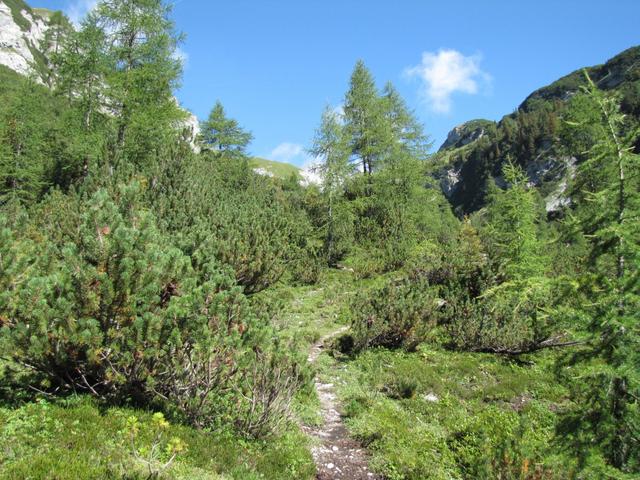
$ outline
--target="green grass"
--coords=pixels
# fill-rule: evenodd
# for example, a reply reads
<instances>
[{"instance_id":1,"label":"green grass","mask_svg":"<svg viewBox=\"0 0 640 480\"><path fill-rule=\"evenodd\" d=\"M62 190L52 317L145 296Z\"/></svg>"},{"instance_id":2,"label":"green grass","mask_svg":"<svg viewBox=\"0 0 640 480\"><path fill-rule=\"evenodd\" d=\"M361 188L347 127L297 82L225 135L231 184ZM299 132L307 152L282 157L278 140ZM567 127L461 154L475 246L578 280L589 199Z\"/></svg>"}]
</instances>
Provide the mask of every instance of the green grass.
<instances>
[{"instance_id":1,"label":"green grass","mask_svg":"<svg viewBox=\"0 0 640 480\"><path fill-rule=\"evenodd\" d=\"M55 404L44 402L30 403L16 409L0 408L0 479L7 479L139 479L148 478L148 467L134 455L134 451L145 453L153 446L155 435L151 413L122 408L102 409L89 398L80 397ZM171 425L162 431L158 446L162 451L170 439L177 437L186 444L186 451L179 453L173 464L158 477L176 479L268 479L311 478L315 470L303 436L300 432L293 430L279 437L260 442L248 442L229 433L200 431L182 425ZM141 426L133 444L127 420L133 416L137 417ZM167 453L161 453L153 468L160 470L159 465L167 460Z\"/></svg>"},{"instance_id":2,"label":"green grass","mask_svg":"<svg viewBox=\"0 0 640 480\"><path fill-rule=\"evenodd\" d=\"M300 174L300 169L294 165L286 163L269 160L257 157L253 157L250 161L250 166L254 169L262 169L272 174L274 177L282 179L287 179L294 175L299 178Z\"/></svg>"},{"instance_id":3,"label":"green grass","mask_svg":"<svg viewBox=\"0 0 640 480\"><path fill-rule=\"evenodd\" d=\"M3 65L0 65L0 93L4 93L5 91L9 91L15 89L20 83L24 82L24 77L7 67Z\"/></svg>"},{"instance_id":4,"label":"green grass","mask_svg":"<svg viewBox=\"0 0 640 480\"><path fill-rule=\"evenodd\" d=\"M322 336L335 330L346 323L342 314L344 306L356 292L359 284L354 284L354 277L351 272L340 270L326 270L317 284L313 285L293 286L283 283L261 292L258 296L261 300L271 302L280 302L283 306L282 312L275 321L277 326L282 330L284 335L291 337L296 337L301 340L300 348L305 350Z\"/></svg>"},{"instance_id":5,"label":"green grass","mask_svg":"<svg viewBox=\"0 0 640 480\"><path fill-rule=\"evenodd\" d=\"M343 364L344 371L332 367L333 372L341 372L339 395L345 407L350 432L372 451L372 467L390 479L502 478L507 479L570 478L569 470L553 450L553 441L558 411L566 405L566 390L555 381L551 371L552 359L544 356L532 357L532 364L518 364L493 355L453 352L423 345L416 353L382 350L368 351Z\"/></svg>"},{"instance_id":6,"label":"green grass","mask_svg":"<svg viewBox=\"0 0 640 480\"><path fill-rule=\"evenodd\" d=\"M29 82L28 78L17 73L4 65L0 65L0 97L6 97L8 98L17 95L20 89ZM33 87L36 92L43 97L43 101L52 104L47 106L47 108L53 108L54 100L51 100L52 96L51 91L41 85L34 85ZM3 103L0 107L1 110L6 105Z\"/></svg>"}]
</instances>

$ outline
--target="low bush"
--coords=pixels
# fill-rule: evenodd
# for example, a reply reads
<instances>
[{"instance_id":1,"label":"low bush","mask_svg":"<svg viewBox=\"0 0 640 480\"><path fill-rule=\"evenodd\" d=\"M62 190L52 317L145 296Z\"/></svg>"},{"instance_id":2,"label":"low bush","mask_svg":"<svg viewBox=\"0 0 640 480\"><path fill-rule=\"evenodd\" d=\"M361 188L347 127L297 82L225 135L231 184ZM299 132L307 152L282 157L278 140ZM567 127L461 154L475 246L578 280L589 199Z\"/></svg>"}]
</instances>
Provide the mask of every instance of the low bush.
<instances>
[{"instance_id":1,"label":"low bush","mask_svg":"<svg viewBox=\"0 0 640 480\"><path fill-rule=\"evenodd\" d=\"M274 431L286 414L289 400L304 377L289 345L273 346L273 332L266 317L254 314L240 287L220 268L216 269L210 264L208 278L202 279L193 268L190 260L156 228L154 216L140 205L140 185L133 184L120 189L115 200L105 191L99 191L87 200L55 194L19 222L1 221L0 310L0 347L7 364L3 381L14 386L17 391L31 390L47 394L88 393L109 402L159 406L197 427L213 426L230 418L247 436L262 436ZM258 423L239 420L258 416Z\"/></svg>"},{"instance_id":2,"label":"low bush","mask_svg":"<svg viewBox=\"0 0 640 480\"><path fill-rule=\"evenodd\" d=\"M381 250L374 248L361 248L355 247L352 253L347 257L343 263L345 268L351 270L358 279L369 279L385 271L384 255Z\"/></svg>"},{"instance_id":3,"label":"low bush","mask_svg":"<svg viewBox=\"0 0 640 480\"><path fill-rule=\"evenodd\" d=\"M207 278L210 269L224 264L247 295L257 293L276 283L292 267L295 276L303 282L314 283L319 273L319 263L317 259L317 246L310 240L309 223L302 212L286 203L284 193L269 179L256 174L249 167L246 159L239 158L231 159L227 158L213 159L206 157L192 159L188 162L170 163L162 170L154 187L147 192L162 232L186 255L191 257L194 269L203 278Z\"/></svg>"},{"instance_id":4,"label":"low bush","mask_svg":"<svg viewBox=\"0 0 640 480\"><path fill-rule=\"evenodd\" d=\"M374 347L401 348L408 350L413 350L423 341L436 324L437 317L436 313L439 307L437 299L424 280L417 278L388 281L384 286L360 293L352 302L349 309L354 343L353 348L355 352Z\"/></svg>"},{"instance_id":5,"label":"low bush","mask_svg":"<svg viewBox=\"0 0 640 480\"><path fill-rule=\"evenodd\" d=\"M529 281L506 283L488 290L481 297L473 299L450 299L445 306L443 316L446 320L446 329L455 348L470 351L482 351L507 354L516 354L534 351L540 348L562 342L563 336L557 329L557 322L553 322L552 303L552 286L550 282L543 282L533 279Z\"/></svg>"}]
</instances>

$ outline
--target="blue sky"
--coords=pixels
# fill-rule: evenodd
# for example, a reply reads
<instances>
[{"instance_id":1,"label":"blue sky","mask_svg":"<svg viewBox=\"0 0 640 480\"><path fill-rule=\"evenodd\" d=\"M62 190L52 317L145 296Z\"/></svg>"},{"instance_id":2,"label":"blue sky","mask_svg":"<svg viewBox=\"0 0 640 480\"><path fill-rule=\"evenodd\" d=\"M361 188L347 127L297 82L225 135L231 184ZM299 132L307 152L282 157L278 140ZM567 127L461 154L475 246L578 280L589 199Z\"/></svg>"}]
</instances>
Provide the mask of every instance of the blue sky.
<instances>
[{"instance_id":1,"label":"blue sky","mask_svg":"<svg viewBox=\"0 0 640 480\"><path fill-rule=\"evenodd\" d=\"M381 86L391 80L424 123L437 149L453 126L474 118L498 119L515 109L529 93L578 68L601 63L625 49L640 43L640 0L528 0L443 1L421 0L403 1L355 0L177 0L173 13L178 28L188 36L181 47L186 59L182 88L176 93L182 104L203 120L217 99L223 103L228 113L254 134L251 154L302 165L307 159L306 151L325 105L340 106L356 60L363 59ZM61 9L78 19L95 0L34 0L33 6Z\"/></svg>"}]
</instances>

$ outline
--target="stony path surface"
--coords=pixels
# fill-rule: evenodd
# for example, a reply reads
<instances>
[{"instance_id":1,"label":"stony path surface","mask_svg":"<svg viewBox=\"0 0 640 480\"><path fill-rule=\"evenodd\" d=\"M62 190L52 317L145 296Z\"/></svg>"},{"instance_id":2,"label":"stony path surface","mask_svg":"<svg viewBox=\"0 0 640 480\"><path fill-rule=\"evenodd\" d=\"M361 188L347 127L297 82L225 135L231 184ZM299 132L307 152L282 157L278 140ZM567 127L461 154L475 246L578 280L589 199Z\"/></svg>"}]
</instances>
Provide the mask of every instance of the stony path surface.
<instances>
[{"instance_id":1,"label":"stony path surface","mask_svg":"<svg viewBox=\"0 0 640 480\"><path fill-rule=\"evenodd\" d=\"M350 438L340 414L334 384L326 383L318 379L315 384L321 404L321 415L323 419L323 425L316 427L303 427L306 432L317 440L317 444L312 449L312 454L318 470L317 479L322 480L342 479L347 480L381 480L379 476L369 471L368 466L368 458L363 448L354 440ZM308 358L309 363L314 363L322 352L326 342L346 331L349 327L343 327L317 340L311 349Z\"/></svg>"}]
</instances>

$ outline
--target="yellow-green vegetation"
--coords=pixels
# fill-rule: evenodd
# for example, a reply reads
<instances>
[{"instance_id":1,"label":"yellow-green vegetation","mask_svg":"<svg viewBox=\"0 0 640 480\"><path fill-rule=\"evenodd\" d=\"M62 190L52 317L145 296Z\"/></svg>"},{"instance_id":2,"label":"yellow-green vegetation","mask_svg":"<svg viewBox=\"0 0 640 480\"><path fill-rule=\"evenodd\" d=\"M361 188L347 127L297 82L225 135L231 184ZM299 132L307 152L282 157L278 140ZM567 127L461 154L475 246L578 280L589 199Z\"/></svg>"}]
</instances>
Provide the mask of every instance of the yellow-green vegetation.
<instances>
[{"instance_id":1,"label":"yellow-green vegetation","mask_svg":"<svg viewBox=\"0 0 640 480\"><path fill-rule=\"evenodd\" d=\"M517 362L485 354L458 353L424 345L413 353L370 350L345 363L346 368L341 375L340 397L344 403L350 431L367 446L373 456L373 467L390 479L510 478L571 478L572 467L555 454L554 434L559 412L567 401L567 389L554 382L551 357L529 357L526 362Z\"/></svg>"},{"instance_id":2,"label":"yellow-green vegetation","mask_svg":"<svg viewBox=\"0 0 640 480\"><path fill-rule=\"evenodd\" d=\"M328 269L324 271L316 284L294 286L283 283L277 285L273 288L260 294L256 300L282 303L283 312L278 320L278 325L285 334L302 339L305 345L310 345L321 337L345 325L344 310L344 305L354 297L361 285L370 285L374 280L362 282L358 284L354 283L354 276L352 272L345 270Z\"/></svg>"},{"instance_id":3,"label":"yellow-green vegetation","mask_svg":"<svg viewBox=\"0 0 640 480\"><path fill-rule=\"evenodd\" d=\"M291 430L275 441L250 442L225 431L199 431L189 427L168 422L161 414L127 408L103 407L87 397L72 397L60 402L37 401L14 409L0 408L0 444L3 454L0 464L0 477L7 480L56 478L61 480L122 478L133 479L155 478L223 480L308 478L314 473L314 466L301 433Z\"/></svg>"},{"instance_id":4,"label":"yellow-green vegetation","mask_svg":"<svg viewBox=\"0 0 640 480\"><path fill-rule=\"evenodd\" d=\"M457 352L438 346L445 333L435 330L430 336L432 340L413 351L373 348L354 355L345 354L340 351L352 349L351 332L336 339L332 347L317 362L317 373L323 381L336 384L349 430L372 454L372 468L389 479L512 478L570 478L575 472L575 464L568 463L558 450L559 446L555 433L560 421L559 413L571 407L568 389L556 381L555 366L557 355L547 352L514 359L490 354ZM390 279L357 280L353 273L341 271L332 274L333 281L339 279L340 291L354 293L335 297L340 300L335 311L336 319L323 315L327 307L305 299L292 303L292 318L299 318L300 304L320 308L320 320L312 315L302 315L302 328L313 326L314 331L334 330L354 316L349 311L355 292L374 291ZM308 423L313 423L313 417L302 417Z\"/></svg>"},{"instance_id":5,"label":"yellow-green vegetation","mask_svg":"<svg viewBox=\"0 0 640 480\"><path fill-rule=\"evenodd\" d=\"M257 295L254 300L260 304L275 303L280 304L281 313L276 323L283 338L290 338L306 354L312 343L344 326L346 319L343 314L344 307L357 291L357 285L354 281L352 272L343 270L325 270L316 284L294 286L282 283ZM298 421L308 425L317 425L322 422L318 412L319 406L317 394L312 383L308 383L299 390L294 398L293 409Z\"/></svg>"},{"instance_id":6,"label":"yellow-green vegetation","mask_svg":"<svg viewBox=\"0 0 640 480\"><path fill-rule=\"evenodd\" d=\"M50 19L50 18L55 12L52 10L45 8L32 8L32 12L36 15L44 19Z\"/></svg>"}]
</instances>

